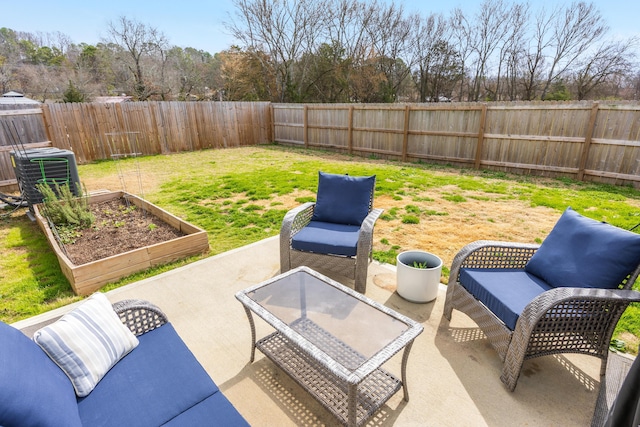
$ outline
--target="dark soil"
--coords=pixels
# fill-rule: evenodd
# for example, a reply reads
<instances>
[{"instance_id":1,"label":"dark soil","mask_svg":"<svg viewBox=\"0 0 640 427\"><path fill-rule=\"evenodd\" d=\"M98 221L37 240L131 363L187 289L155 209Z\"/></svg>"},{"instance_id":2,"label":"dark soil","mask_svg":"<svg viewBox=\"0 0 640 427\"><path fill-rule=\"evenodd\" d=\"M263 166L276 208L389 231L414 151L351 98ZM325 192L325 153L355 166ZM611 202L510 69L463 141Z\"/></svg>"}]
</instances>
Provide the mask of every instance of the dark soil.
<instances>
[{"instance_id":1,"label":"dark soil","mask_svg":"<svg viewBox=\"0 0 640 427\"><path fill-rule=\"evenodd\" d=\"M80 265L136 249L170 240L185 235L151 214L137 207L131 202L128 207L124 199L117 199L106 202L91 204L90 208L95 217L93 228L81 230L81 236L77 238L73 244L66 244L65 249L70 260L76 265Z\"/></svg>"}]
</instances>

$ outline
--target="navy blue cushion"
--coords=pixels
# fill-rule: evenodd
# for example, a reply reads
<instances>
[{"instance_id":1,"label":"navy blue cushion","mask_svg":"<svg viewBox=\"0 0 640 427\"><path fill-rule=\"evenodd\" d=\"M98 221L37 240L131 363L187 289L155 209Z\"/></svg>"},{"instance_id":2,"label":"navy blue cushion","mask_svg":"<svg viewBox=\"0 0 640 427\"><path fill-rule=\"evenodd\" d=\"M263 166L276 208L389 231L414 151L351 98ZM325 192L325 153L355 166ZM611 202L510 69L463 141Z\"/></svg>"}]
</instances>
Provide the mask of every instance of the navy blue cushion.
<instances>
[{"instance_id":1,"label":"navy blue cushion","mask_svg":"<svg viewBox=\"0 0 640 427\"><path fill-rule=\"evenodd\" d=\"M371 200L375 185L375 176L361 177L323 173L319 171L319 178L316 203L312 220L317 221L351 225L360 225L368 214Z\"/></svg>"},{"instance_id":2,"label":"navy blue cushion","mask_svg":"<svg viewBox=\"0 0 640 427\"><path fill-rule=\"evenodd\" d=\"M77 401L83 426L160 426L218 392L218 388L178 335L171 324L166 324L154 330L139 336L139 345L115 365L88 396Z\"/></svg>"},{"instance_id":3,"label":"navy blue cushion","mask_svg":"<svg viewBox=\"0 0 640 427\"><path fill-rule=\"evenodd\" d=\"M19 426L24 427L36 426L40 427L57 426L81 426L73 386L62 370L32 341L21 332L10 325L0 322L0 425L7 427Z\"/></svg>"},{"instance_id":4,"label":"navy blue cushion","mask_svg":"<svg viewBox=\"0 0 640 427\"><path fill-rule=\"evenodd\" d=\"M512 330L514 330L519 316L530 301L543 292L553 288L541 279L522 270L506 269L471 269L461 268L459 279L462 286L479 300Z\"/></svg>"},{"instance_id":5,"label":"navy blue cushion","mask_svg":"<svg viewBox=\"0 0 640 427\"><path fill-rule=\"evenodd\" d=\"M360 226L339 224L315 221L311 221L310 223L293 236L291 245L293 249L324 254L340 255L345 256L355 256L357 251L357 245Z\"/></svg>"},{"instance_id":6,"label":"navy blue cushion","mask_svg":"<svg viewBox=\"0 0 640 427\"><path fill-rule=\"evenodd\" d=\"M615 289L640 263L640 235L617 227L582 216L570 208L567 208L543 243L525 267L526 271L541 278L554 287L582 287Z\"/></svg>"},{"instance_id":7,"label":"navy blue cushion","mask_svg":"<svg viewBox=\"0 0 640 427\"><path fill-rule=\"evenodd\" d=\"M214 427L218 426L223 427L231 427L250 426L247 422L238 412L221 392L217 392L182 414L163 425L167 427L206 426Z\"/></svg>"}]
</instances>

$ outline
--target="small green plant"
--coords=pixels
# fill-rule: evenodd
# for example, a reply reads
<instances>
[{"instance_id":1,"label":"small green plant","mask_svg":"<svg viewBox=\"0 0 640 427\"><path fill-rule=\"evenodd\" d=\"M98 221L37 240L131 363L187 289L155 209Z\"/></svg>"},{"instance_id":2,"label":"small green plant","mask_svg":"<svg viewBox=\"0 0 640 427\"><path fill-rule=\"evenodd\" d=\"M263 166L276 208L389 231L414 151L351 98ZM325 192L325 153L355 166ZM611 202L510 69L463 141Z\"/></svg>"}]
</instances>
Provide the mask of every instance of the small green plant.
<instances>
[{"instance_id":1,"label":"small green plant","mask_svg":"<svg viewBox=\"0 0 640 427\"><path fill-rule=\"evenodd\" d=\"M626 342L620 339L611 339L609 348L613 351L626 352L627 349Z\"/></svg>"},{"instance_id":2,"label":"small green plant","mask_svg":"<svg viewBox=\"0 0 640 427\"><path fill-rule=\"evenodd\" d=\"M136 206L132 204L127 207L124 207L124 206L120 208L122 216L123 215L127 215L132 212L135 211L136 207Z\"/></svg>"},{"instance_id":3,"label":"small green plant","mask_svg":"<svg viewBox=\"0 0 640 427\"><path fill-rule=\"evenodd\" d=\"M413 268L424 269L428 268L428 263L426 262L413 261L412 266Z\"/></svg>"},{"instance_id":4,"label":"small green plant","mask_svg":"<svg viewBox=\"0 0 640 427\"><path fill-rule=\"evenodd\" d=\"M405 211L408 213L410 213L418 215L420 214L420 209L418 206L412 205L408 205L405 207Z\"/></svg>"},{"instance_id":5,"label":"small green plant","mask_svg":"<svg viewBox=\"0 0 640 427\"><path fill-rule=\"evenodd\" d=\"M383 263L394 264L396 263L396 259L400 246L394 245L386 251L375 251L373 255L374 259L378 261Z\"/></svg>"},{"instance_id":6,"label":"small green plant","mask_svg":"<svg viewBox=\"0 0 640 427\"><path fill-rule=\"evenodd\" d=\"M150 231L154 231L158 226L156 224L152 223L151 222L148 226L148 228Z\"/></svg>"},{"instance_id":7,"label":"small green plant","mask_svg":"<svg viewBox=\"0 0 640 427\"><path fill-rule=\"evenodd\" d=\"M244 207L244 211L255 211L262 210L263 208L262 206L254 204L250 204Z\"/></svg>"},{"instance_id":8,"label":"small green plant","mask_svg":"<svg viewBox=\"0 0 640 427\"><path fill-rule=\"evenodd\" d=\"M114 225L115 228L119 228L125 225L125 221L115 221L113 225Z\"/></svg>"},{"instance_id":9,"label":"small green plant","mask_svg":"<svg viewBox=\"0 0 640 427\"><path fill-rule=\"evenodd\" d=\"M66 225L57 226L56 229L58 237L63 244L74 244L77 239L82 236L82 234L77 227Z\"/></svg>"},{"instance_id":10,"label":"small green plant","mask_svg":"<svg viewBox=\"0 0 640 427\"><path fill-rule=\"evenodd\" d=\"M444 199L454 203L459 203L467 201L467 199L460 195L454 194L452 195L444 195L443 197Z\"/></svg>"},{"instance_id":11,"label":"small green plant","mask_svg":"<svg viewBox=\"0 0 640 427\"><path fill-rule=\"evenodd\" d=\"M402 219L402 223L407 224L418 224L420 221L418 217L414 215L404 215Z\"/></svg>"},{"instance_id":12,"label":"small green plant","mask_svg":"<svg viewBox=\"0 0 640 427\"><path fill-rule=\"evenodd\" d=\"M89 208L88 198L84 194L80 186L78 189L78 196L76 197L71 191L68 184L55 186L55 190L48 185L40 184L36 186L43 196L43 204L42 213L56 226L61 226L65 225L81 229L90 227L94 221L94 217Z\"/></svg>"}]
</instances>

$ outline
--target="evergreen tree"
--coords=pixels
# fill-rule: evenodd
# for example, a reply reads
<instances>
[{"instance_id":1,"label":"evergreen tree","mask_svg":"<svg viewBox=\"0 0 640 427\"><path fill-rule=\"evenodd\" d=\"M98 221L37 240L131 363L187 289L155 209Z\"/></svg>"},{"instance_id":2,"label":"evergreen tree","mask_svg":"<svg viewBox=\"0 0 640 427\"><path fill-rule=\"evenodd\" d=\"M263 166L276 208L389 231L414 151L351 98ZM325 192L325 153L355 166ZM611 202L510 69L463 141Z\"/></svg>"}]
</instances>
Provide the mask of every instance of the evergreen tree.
<instances>
[{"instance_id":1,"label":"evergreen tree","mask_svg":"<svg viewBox=\"0 0 640 427\"><path fill-rule=\"evenodd\" d=\"M70 80L67 88L64 92L63 97L63 102L67 103L80 102L85 102L86 98L85 94L75 86L71 80Z\"/></svg>"}]
</instances>

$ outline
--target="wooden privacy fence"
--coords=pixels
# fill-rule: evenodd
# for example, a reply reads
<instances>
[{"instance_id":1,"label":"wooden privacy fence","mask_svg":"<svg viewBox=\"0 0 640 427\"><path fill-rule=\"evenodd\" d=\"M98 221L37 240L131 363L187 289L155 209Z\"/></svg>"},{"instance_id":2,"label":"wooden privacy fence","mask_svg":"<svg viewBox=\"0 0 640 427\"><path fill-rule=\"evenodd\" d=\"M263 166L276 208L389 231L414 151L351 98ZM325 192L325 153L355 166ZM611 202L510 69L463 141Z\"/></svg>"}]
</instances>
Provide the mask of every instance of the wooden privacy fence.
<instances>
[{"instance_id":1,"label":"wooden privacy fence","mask_svg":"<svg viewBox=\"0 0 640 427\"><path fill-rule=\"evenodd\" d=\"M271 142L271 123L269 102L172 102L127 102L114 104L88 103L49 104L43 106L45 122L55 147L73 150L79 163L132 154L153 155L214 148L236 147Z\"/></svg>"},{"instance_id":2,"label":"wooden privacy fence","mask_svg":"<svg viewBox=\"0 0 640 427\"><path fill-rule=\"evenodd\" d=\"M640 104L607 102L555 103L546 102L528 103L372 104L273 104L262 102L128 102L117 104L84 103L64 104L48 104L24 110L0 111L0 189L16 182L9 159L11 143L2 129L9 123L27 148L51 146L73 150L79 163L134 154L146 155L261 144L273 141L341 151L365 156L372 155L409 161L430 161L462 166L555 177L566 176L580 180L640 186Z\"/></svg>"},{"instance_id":3,"label":"wooden privacy fence","mask_svg":"<svg viewBox=\"0 0 640 427\"><path fill-rule=\"evenodd\" d=\"M79 164L97 160L129 155L143 155L162 154L213 148L237 147L272 142L271 109L267 102L126 102L117 104L89 103L46 104L27 110L0 111L0 120L5 122L0 128L0 188L6 191L17 190L15 177L8 153L14 148L8 135L3 130L5 124L11 125L11 129L17 129L22 148L35 148L47 146L72 150Z\"/></svg>"},{"instance_id":4,"label":"wooden privacy fence","mask_svg":"<svg viewBox=\"0 0 640 427\"><path fill-rule=\"evenodd\" d=\"M433 161L471 167L556 177L566 176L580 180L640 186L640 104L601 102L559 103L539 102L535 103L503 103L393 104L273 104L274 141L334 150L362 155L373 155L405 161Z\"/></svg>"}]
</instances>

